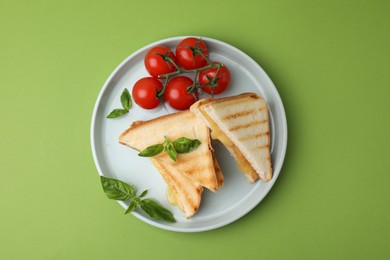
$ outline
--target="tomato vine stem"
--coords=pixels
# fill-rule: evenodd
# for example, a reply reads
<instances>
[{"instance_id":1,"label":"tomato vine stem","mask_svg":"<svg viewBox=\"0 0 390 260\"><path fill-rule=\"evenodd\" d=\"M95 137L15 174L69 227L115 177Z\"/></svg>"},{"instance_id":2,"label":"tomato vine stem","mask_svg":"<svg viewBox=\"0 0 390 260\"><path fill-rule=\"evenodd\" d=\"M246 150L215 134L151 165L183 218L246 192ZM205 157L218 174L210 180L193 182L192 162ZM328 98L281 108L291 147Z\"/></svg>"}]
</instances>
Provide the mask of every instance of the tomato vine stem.
<instances>
[{"instance_id":1,"label":"tomato vine stem","mask_svg":"<svg viewBox=\"0 0 390 260\"><path fill-rule=\"evenodd\" d=\"M223 65L224 64L218 63L216 64L211 62L203 53L200 53L201 56L205 58L208 64L200 68L194 69L190 69L190 70L182 68L179 66L171 59L168 61L170 62L175 66L177 70L173 72L168 73L159 75L158 79L165 79L165 81L163 85L163 88L157 93L157 97L162 97L164 94L167 85L170 79L175 76L182 74L191 73L195 73L193 86L192 86L187 89L193 92L195 89L197 84L197 78L199 73L204 70L215 68L217 68L218 72ZM214 79L217 78L215 74Z\"/></svg>"}]
</instances>

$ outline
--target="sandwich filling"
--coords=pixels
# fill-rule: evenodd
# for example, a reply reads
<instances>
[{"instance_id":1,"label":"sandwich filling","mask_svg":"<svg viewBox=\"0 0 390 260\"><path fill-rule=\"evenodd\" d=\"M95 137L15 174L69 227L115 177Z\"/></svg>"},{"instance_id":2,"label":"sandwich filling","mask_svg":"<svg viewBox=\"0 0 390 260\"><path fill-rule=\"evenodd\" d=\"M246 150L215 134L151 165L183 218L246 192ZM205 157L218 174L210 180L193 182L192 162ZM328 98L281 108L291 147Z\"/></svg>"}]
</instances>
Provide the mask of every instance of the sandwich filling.
<instances>
[{"instance_id":1,"label":"sandwich filling","mask_svg":"<svg viewBox=\"0 0 390 260\"><path fill-rule=\"evenodd\" d=\"M178 204L176 195L175 194L172 188L168 184L166 190L166 195L168 203L173 206L176 206Z\"/></svg>"}]
</instances>

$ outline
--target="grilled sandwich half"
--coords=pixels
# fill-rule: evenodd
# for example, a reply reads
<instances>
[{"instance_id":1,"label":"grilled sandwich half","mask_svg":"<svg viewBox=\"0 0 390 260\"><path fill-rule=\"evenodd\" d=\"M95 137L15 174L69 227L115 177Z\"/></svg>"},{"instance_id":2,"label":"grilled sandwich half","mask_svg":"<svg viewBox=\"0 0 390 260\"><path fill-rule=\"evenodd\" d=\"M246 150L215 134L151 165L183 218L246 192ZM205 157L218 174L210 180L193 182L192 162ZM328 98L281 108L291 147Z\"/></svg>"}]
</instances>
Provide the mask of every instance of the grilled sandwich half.
<instances>
[{"instance_id":1,"label":"grilled sandwich half","mask_svg":"<svg viewBox=\"0 0 390 260\"><path fill-rule=\"evenodd\" d=\"M248 181L252 183L260 178L263 181L269 181L272 177L272 171L270 151L270 134L268 108L265 100L261 97L254 93L244 93L239 95L217 99L208 98L200 100L191 106L190 110L206 123L211 130L211 135L212 139L218 139L229 151L231 155L235 158L239 168L248 178Z\"/></svg>"},{"instance_id":2,"label":"grilled sandwich half","mask_svg":"<svg viewBox=\"0 0 390 260\"><path fill-rule=\"evenodd\" d=\"M183 136L190 139L199 139L200 145L194 150L185 154L178 154L176 161L171 160L167 153L163 152L151 158L153 163L164 179L168 186L169 201L174 204L177 204L187 218L193 216L199 208L203 191L203 187L215 192L223 185L223 176L217 161L215 160L210 140L210 130L195 114L189 111L184 111L163 116L147 121L139 121L135 122L124 132L119 136L119 142L136 150L141 151L152 145L163 143L166 137L172 141Z\"/></svg>"}]
</instances>

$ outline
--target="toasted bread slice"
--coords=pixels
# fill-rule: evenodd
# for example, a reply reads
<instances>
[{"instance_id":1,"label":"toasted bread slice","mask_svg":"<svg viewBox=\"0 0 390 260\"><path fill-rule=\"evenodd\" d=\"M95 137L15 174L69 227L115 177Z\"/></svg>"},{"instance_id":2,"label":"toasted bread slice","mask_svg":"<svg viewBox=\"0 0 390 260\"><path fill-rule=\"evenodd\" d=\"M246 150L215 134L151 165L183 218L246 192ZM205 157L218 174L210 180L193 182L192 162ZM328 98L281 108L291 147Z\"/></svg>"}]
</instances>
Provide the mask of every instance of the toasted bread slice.
<instances>
[{"instance_id":1,"label":"toasted bread slice","mask_svg":"<svg viewBox=\"0 0 390 260\"><path fill-rule=\"evenodd\" d=\"M166 163L174 167L179 171L186 174L201 185L215 192L219 189L219 185L215 170L211 145L210 140L210 131L204 123L189 111L184 111L163 116L147 121L139 121L135 122L124 132L119 136L119 142L132 148L141 151L154 144L163 143L165 137L172 141L181 137L186 137L192 139L198 139L201 143L197 149L189 153L177 155L177 160L173 161L165 152L158 154L152 158Z\"/></svg>"},{"instance_id":2,"label":"toasted bread slice","mask_svg":"<svg viewBox=\"0 0 390 260\"><path fill-rule=\"evenodd\" d=\"M187 219L191 217L199 210L203 191L203 187L197 182L194 182L193 179L186 174L184 174L168 163L158 160L151 158L151 160L167 184L167 199L171 205L177 205L182 212ZM219 187L223 187L224 181L223 174L216 158L213 155L214 166Z\"/></svg>"},{"instance_id":3,"label":"toasted bread slice","mask_svg":"<svg viewBox=\"0 0 390 260\"><path fill-rule=\"evenodd\" d=\"M270 134L268 108L265 100L254 93L244 93L240 95L217 99L206 98L199 101L192 105L190 109L211 128L211 138L220 140L229 151L235 158L240 169L248 178L249 182L253 182L259 178L263 181L269 181L272 177L272 172L270 150Z\"/></svg>"},{"instance_id":4,"label":"toasted bread slice","mask_svg":"<svg viewBox=\"0 0 390 260\"><path fill-rule=\"evenodd\" d=\"M168 191L172 192L173 198L167 195L168 201L172 204L176 203L186 218L192 217L198 210L200 206L203 191L203 187L198 183L193 181L191 177L186 174L184 174L178 170L170 164L153 158L151 160L167 184L168 186Z\"/></svg>"}]
</instances>

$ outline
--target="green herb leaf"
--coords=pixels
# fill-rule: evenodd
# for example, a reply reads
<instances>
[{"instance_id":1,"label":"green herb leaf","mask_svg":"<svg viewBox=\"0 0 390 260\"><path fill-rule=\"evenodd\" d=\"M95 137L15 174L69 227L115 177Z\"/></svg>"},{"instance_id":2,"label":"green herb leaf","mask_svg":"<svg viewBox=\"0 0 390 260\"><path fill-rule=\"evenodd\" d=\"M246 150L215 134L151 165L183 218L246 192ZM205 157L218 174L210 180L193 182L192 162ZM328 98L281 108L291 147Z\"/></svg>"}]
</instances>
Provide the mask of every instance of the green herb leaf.
<instances>
[{"instance_id":1,"label":"green herb leaf","mask_svg":"<svg viewBox=\"0 0 390 260\"><path fill-rule=\"evenodd\" d=\"M125 212L125 214L129 214L130 213L136 209L137 204L134 200L130 202L129 206Z\"/></svg>"},{"instance_id":2,"label":"green herb leaf","mask_svg":"<svg viewBox=\"0 0 390 260\"><path fill-rule=\"evenodd\" d=\"M147 157L151 157L156 155L160 153L164 150L164 146L161 144L157 144L148 147L139 153L138 156Z\"/></svg>"},{"instance_id":3,"label":"green herb leaf","mask_svg":"<svg viewBox=\"0 0 390 260\"><path fill-rule=\"evenodd\" d=\"M118 108L111 111L109 115L107 115L107 118L116 118L128 113L131 107L132 107L132 103L131 96L128 90L125 88L122 93L120 98L121 102L123 108L121 109Z\"/></svg>"},{"instance_id":4,"label":"green herb leaf","mask_svg":"<svg viewBox=\"0 0 390 260\"><path fill-rule=\"evenodd\" d=\"M194 150L199 146L201 142L197 139L190 139L185 137L181 137L175 140L174 139L173 145L176 152L180 154L184 153L188 153Z\"/></svg>"},{"instance_id":5,"label":"green herb leaf","mask_svg":"<svg viewBox=\"0 0 390 260\"><path fill-rule=\"evenodd\" d=\"M126 89L128 88L125 88L121 95L121 102L122 106L125 110L129 111L132 106L131 96L128 90Z\"/></svg>"},{"instance_id":6,"label":"green herb leaf","mask_svg":"<svg viewBox=\"0 0 390 260\"><path fill-rule=\"evenodd\" d=\"M144 190L139 197L141 198L145 196L148 192L148 190Z\"/></svg>"},{"instance_id":7,"label":"green herb leaf","mask_svg":"<svg viewBox=\"0 0 390 260\"><path fill-rule=\"evenodd\" d=\"M134 197L136 193L136 189L132 186L126 183L119 180L103 177L105 176L100 176L103 189L105 193L109 199L122 200L127 200Z\"/></svg>"},{"instance_id":8,"label":"green herb leaf","mask_svg":"<svg viewBox=\"0 0 390 260\"><path fill-rule=\"evenodd\" d=\"M114 109L114 110L110 112L110 114L106 117L109 118L116 118L128 113L128 110L122 109Z\"/></svg>"},{"instance_id":9,"label":"green herb leaf","mask_svg":"<svg viewBox=\"0 0 390 260\"><path fill-rule=\"evenodd\" d=\"M176 151L172 143L172 142L169 141L167 137L165 137L164 149L172 160L176 161L177 152Z\"/></svg>"},{"instance_id":10,"label":"green herb leaf","mask_svg":"<svg viewBox=\"0 0 390 260\"><path fill-rule=\"evenodd\" d=\"M119 180L114 179L101 176L100 177L103 189L109 199L122 200L126 200L131 199L130 204L124 214L129 214L137 208L137 205L140 205L142 210L143 210L150 216L154 219L159 219L171 222L175 222L176 221L172 213L168 210L161 206L155 201L151 199L147 199L141 200L140 198L145 196L149 190L144 190L138 198L136 195L136 189L132 186Z\"/></svg>"},{"instance_id":11,"label":"green herb leaf","mask_svg":"<svg viewBox=\"0 0 390 260\"><path fill-rule=\"evenodd\" d=\"M176 222L176 221L172 213L168 210L158 204L158 203L151 199L145 199L141 201L140 205L143 210L151 217L154 219L159 219L171 222Z\"/></svg>"},{"instance_id":12,"label":"green herb leaf","mask_svg":"<svg viewBox=\"0 0 390 260\"><path fill-rule=\"evenodd\" d=\"M190 139L185 137L181 137L172 142L165 136L165 140L163 144L156 144L148 147L142 151L137 155L145 157L151 157L156 155L164 151L167 153L172 160L176 161L178 152L179 154L188 153L196 149L201 143L198 139Z\"/></svg>"}]
</instances>

